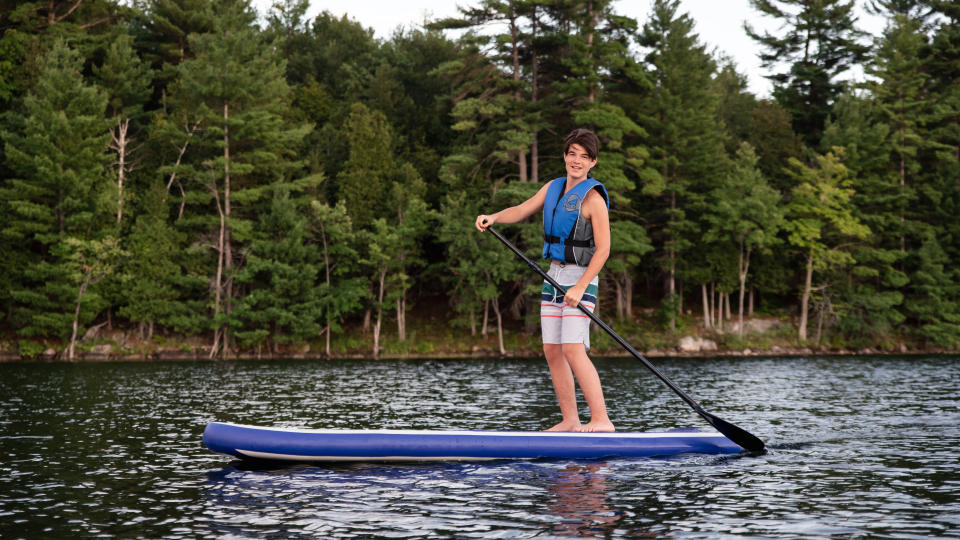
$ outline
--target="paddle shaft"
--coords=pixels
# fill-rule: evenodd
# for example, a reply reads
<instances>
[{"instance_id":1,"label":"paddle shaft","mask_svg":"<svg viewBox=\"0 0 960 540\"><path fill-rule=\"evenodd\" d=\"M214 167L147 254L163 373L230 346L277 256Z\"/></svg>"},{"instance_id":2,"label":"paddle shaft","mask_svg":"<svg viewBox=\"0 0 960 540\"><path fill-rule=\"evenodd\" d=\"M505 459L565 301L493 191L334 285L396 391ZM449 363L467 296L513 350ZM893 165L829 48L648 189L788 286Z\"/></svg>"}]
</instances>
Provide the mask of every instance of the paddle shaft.
<instances>
[{"instance_id":1,"label":"paddle shaft","mask_svg":"<svg viewBox=\"0 0 960 540\"><path fill-rule=\"evenodd\" d=\"M633 356L640 361L702 417L733 441L748 450L755 451L762 450L764 446L763 442L751 434L705 411L700 404L682 390L612 329L581 303L576 306ZM488 225L487 230L537 272L541 277L555 288L565 294L566 290L535 263L515 246L492 227Z\"/></svg>"}]
</instances>

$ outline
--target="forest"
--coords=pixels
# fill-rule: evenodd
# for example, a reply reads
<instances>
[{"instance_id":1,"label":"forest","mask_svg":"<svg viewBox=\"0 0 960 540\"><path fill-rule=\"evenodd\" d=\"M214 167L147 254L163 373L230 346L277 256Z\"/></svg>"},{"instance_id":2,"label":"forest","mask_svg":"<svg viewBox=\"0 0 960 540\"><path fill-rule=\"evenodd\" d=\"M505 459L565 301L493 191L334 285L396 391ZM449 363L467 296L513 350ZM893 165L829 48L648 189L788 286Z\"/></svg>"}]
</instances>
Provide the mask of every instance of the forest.
<instances>
[{"instance_id":1,"label":"forest","mask_svg":"<svg viewBox=\"0 0 960 540\"><path fill-rule=\"evenodd\" d=\"M858 29L853 0L749 0L754 11L779 22L775 33L744 26L774 87L769 98L750 94L744 73L713 44L704 43L677 0L655 0L644 21L619 15L612 0L470 0L457 17L397 30L385 40L357 21L325 12L308 19L309 0L281 0L261 14L246 0L0 0L0 348L28 359L50 353L72 360L116 328L143 343L195 343L204 356L222 358L253 351L271 354L309 350L317 356L432 351L438 339L449 348L488 341L499 354L520 346L516 336L537 336L539 278L493 238L472 228L475 216L519 203L563 173L562 139L574 126L594 129L602 142L595 174L611 194L612 254L601 276L599 314L645 346L666 346L683 334L732 334L731 346L742 346L744 319L761 316L784 321L785 339L798 347L957 350L960 338L960 83L960 4L947 0L870 0L865 7L886 20L880 36ZM541 255L542 226L535 220L497 228L532 257ZM863 69L865 82L849 83L852 68Z\"/></svg>"}]
</instances>

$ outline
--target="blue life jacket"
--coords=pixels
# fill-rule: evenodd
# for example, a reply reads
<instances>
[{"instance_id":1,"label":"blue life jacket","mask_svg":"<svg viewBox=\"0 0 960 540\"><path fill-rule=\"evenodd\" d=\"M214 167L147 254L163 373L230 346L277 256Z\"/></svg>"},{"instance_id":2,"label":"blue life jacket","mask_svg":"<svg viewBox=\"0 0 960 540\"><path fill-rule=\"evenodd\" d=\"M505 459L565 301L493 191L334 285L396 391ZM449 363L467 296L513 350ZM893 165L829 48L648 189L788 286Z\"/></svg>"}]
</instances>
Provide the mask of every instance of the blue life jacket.
<instances>
[{"instance_id":1,"label":"blue life jacket","mask_svg":"<svg viewBox=\"0 0 960 540\"><path fill-rule=\"evenodd\" d=\"M605 187L598 181L591 177L580 182L565 194L566 178L562 177L552 181L547 190L544 203L544 238L543 257L582 266L588 265L596 249L591 222L581 216L582 203L588 193L595 188L603 197L609 210L609 199Z\"/></svg>"}]
</instances>

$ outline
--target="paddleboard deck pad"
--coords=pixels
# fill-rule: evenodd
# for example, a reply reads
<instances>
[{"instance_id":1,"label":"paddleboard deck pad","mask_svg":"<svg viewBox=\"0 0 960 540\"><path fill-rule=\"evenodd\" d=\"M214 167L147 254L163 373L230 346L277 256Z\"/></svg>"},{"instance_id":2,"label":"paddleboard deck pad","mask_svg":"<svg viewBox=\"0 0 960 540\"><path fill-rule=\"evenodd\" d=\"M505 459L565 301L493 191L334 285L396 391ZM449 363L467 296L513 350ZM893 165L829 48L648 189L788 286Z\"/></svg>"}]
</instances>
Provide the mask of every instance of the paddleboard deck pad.
<instances>
[{"instance_id":1,"label":"paddleboard deck pad","mask_svg":"<svg viewBox=\"0 0 960 540\"><path fill-rule=\"evenodd\" d=\"M743 449L720 433L683 430L660 432L577 433L559 432L395 430L347 430L268 427L212 422L207 425L203 434L203 444L213 452L248 460L311 462L368 461L474 461L504 459L527 459L550 458L587 459L619 456L630 457L664 456L685 453L723 454L739 452Z\"/></svg>"}]
</instances>

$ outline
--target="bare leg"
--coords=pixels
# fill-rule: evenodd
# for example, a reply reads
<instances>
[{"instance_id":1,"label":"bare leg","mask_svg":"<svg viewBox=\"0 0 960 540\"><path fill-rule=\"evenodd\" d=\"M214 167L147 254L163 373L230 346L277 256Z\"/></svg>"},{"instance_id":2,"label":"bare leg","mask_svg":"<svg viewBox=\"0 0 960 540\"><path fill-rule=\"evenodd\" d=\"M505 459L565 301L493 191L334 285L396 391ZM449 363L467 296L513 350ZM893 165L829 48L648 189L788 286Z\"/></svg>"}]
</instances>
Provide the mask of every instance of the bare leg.
<instances>
[{"instance_id":1,"label":"bare leg","mask_svg":"<svg viewBox=\"0 0 960 540\"><path fill-rule=\"evenodd\" d=\"M562 421L546 431L578 431L581 427L577 407L573 373L563 353L563 346L556 344L544 344L544 351L548 364L555 391L562 415Z\"/></svg>"},{"instance_id":2,"label":"bare leg","mask_svg":"<svg viewBox=\"0 0 960 540\"><path fill-rule=\"evenodd\" d=\"M562 345L563 356L575 375L589 407L591 416L590 422L580 427L579 431L592 432L612 432L616 429L608 417L599 376L594 365L587 355L584 344L578 344L566 344Z\"/></svg>"}]
</instances>

